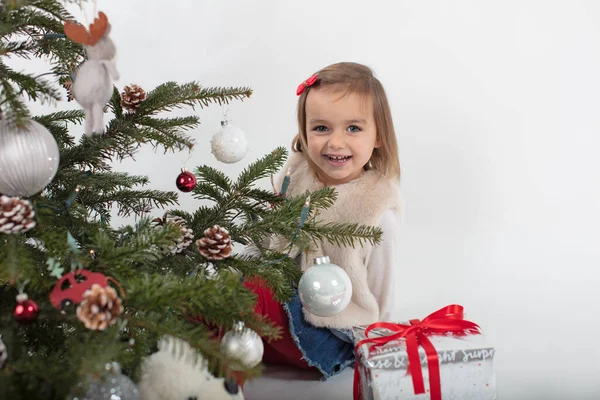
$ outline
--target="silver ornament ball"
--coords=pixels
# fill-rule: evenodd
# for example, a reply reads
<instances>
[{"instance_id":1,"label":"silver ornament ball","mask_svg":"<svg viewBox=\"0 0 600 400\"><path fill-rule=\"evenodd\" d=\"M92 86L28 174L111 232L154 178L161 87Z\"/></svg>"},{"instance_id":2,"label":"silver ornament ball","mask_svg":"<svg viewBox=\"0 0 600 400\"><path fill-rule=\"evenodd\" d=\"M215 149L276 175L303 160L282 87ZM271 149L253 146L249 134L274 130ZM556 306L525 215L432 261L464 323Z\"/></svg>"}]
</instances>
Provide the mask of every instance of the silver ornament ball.
<instances>
[{"instance_id":1,"label":"silver ornament ball","mask_svg":"<svg viewBox=\"0 0 600 400\"><path fill-rule=\"evenodd\" d=\"M7 349L5 345L2 340L2 336L0 333L0 369L3 368L4 364L6 361L8 357Z\"/></svg>"},{"instance_id":2,"label":"silver ornament ball","mask_svg":"<svg viewBox=\"0 0 600 400\"><path fill-rule=\"evenodd\" d=\"M264 346L261 337L255 331L244 326L243 322L238 322L234 328L225 334L222 339L220 345L222 353L229 358L240 362L233 362L231 366L233 370L242 370L255 367L262 361L264 350Z\"/></svg>"},{"instance_id":3,"label":"silver ornament ball","mask_svg":"<svg viewBox=\"0 0 600 400\"><path fill-rule=\"evenodd\" d=\"M223 129L215 134L213 136L211 140L211 151L212 153L218 161L229 164L235 163L243 159L246 155L248 151L248 142L245 133L239 128L223 120L222 125Z\"/></svg>"},{"instance_id":4,"label":"silver ornament ball","mask_svg":"<svg viewBox=\"0 0 600 400\"><path fill-rule=\"evenodd\" d=\"M352 295L352 285L348 274L340 267L331 263L329 257L325 256L315 259L313 266L304 272L299 282L298 291L299 298L304 308L312 314L323 317L331 317L338 314L344 310L350 302Z\"/></svg>"},{"instance_id":5,"label":"silver ornament ball","mask_svg":"<svg viewBox=\"0 0 600 400\"><path fill-rule=\"evenodd\" d=\"M120 368L116 362L111 364L107 364L107 370L112 371L101 380L94 380L89 383L84 397L72 397L72 400L139 400L140 396L139 391L135 383L128 377L120 373Z\"/></svg>"},{"instance_id":6,"label":"silver ornament ball","mask_svg":"<svg viewBox=\"0 0 600 400\"><path fill-rule=\"evenodd\" d=\"M11 126L6 120L0 120L0 193L9 196L29 197L42 191L53 179L59 166L59 148L52 134L41 124L30 119L23 128Z\"/></svg>"}]
</instances>

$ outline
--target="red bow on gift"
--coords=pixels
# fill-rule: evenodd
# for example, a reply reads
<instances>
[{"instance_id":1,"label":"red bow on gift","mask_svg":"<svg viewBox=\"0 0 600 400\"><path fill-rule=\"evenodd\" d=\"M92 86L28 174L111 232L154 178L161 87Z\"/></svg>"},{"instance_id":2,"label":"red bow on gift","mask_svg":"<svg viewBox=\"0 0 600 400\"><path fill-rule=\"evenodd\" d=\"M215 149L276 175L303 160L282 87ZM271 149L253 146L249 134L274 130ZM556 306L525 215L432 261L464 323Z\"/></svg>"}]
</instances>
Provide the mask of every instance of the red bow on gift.
<instances>
[{"instance_id":1,"label":"red bow on gift","mask_svg":"<svg viewBox=\"0 0 600 400\"><path fill-rule=\"evenodd\" d=\"M430 400L441 400L441 385L439 361L437 351L427 336L451 333L456 336L463 336L468 333L479 334L480 330L478 325L472 322L464 320L463 307L459 305L449 305L431 314L421 321L417 319L410 320L410 325L382 322L374 323L368 326L365 330L366 339L358 342L355 348L356 356L354 375L354 400L359 400L362 396L358 370L358 349L364 344L373 344L371 350L377 347L401 338L405 339L409 370L413 382L414 394L425 394L424 382L418 350L419 345L423 347L427 356L427 362L429 373ZM372 329L383 328L391 331L391 335L380 337L368 337Z\"/></svg>"},{"instance_id":2,"label":"red bow on gift","mask_svg":"<svg viewBox=\"0 0 600 400\"><path fill-rule=\"evenodd\" d=\"M304 92L306 88L312 86L316 81L318 77L318 74L315 74L303 82L299 85L296 92L299 97L303 92Z\"/></svg>"}]
</instances>

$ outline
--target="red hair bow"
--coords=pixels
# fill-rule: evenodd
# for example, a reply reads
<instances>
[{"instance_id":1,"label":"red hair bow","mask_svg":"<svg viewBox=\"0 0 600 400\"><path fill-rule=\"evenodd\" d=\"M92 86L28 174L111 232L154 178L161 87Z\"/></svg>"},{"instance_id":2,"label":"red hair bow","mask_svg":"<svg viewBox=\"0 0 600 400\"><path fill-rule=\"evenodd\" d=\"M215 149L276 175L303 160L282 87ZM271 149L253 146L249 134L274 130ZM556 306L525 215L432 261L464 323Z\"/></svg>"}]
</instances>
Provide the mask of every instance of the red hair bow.
<instances>
[{"instance_id":1,"label":"red hair bow","mask_svg":"<svg viewBox=\"0 0 600 400\"><path fill-rule=\"evenodd\" d=\"M304 92L306 88L311 86L316 82L318 75L319 74L315 74L303 82L299 85L296 92L299 97L303 92Z\"/></svg>"}]
</instances>

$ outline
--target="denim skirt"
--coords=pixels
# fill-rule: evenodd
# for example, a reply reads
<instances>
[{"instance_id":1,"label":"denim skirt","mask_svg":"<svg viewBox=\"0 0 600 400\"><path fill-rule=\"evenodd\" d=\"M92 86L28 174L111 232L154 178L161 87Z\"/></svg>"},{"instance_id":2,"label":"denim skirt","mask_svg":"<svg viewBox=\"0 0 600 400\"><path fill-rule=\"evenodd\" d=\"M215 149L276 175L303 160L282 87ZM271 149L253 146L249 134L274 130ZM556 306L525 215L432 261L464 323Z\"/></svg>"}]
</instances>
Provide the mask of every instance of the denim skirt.
<instances>
[{"instance_id":1,"label":"denim skirt","mask_svg":"<svg viewBox=\"0 0 600 400\"><path fill-rule=\"evenodd\" d=\"M332 329L316 327L305 320L303 313L303 308L296 291L294 297L288 302L283 307L288 316L290 334L309 366L314 367L320 371L322 375L322 380L326 380L331 377L337 374L346 368L353 365L355 360L354 353L353 336L351 330L341 329Z\"/></svg>"}]
</instances>

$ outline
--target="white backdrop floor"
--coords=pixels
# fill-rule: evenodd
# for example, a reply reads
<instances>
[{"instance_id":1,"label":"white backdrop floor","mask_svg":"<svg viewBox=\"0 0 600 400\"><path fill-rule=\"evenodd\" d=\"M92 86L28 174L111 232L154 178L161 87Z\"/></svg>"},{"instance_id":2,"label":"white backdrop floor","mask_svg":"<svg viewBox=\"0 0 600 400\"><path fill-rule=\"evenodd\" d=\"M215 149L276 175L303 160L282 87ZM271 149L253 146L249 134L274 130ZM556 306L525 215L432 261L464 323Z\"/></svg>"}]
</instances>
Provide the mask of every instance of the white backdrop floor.
<instances>
[{"instance_id":1,"label":"white backdrop floor","mask_svg":"<svg viewBox=\"0 0 600 400\"><path fill-rule=\"evenodd\" d=\"M353 388L353 368L348 368L325 382L320 381L320 374L315 371L306 371L291 367L276 365L278 366L267 366L262 376L254 380L247 382L244 386L244 393L246 400L313 400L317 399L338 400L352 400Z\"/></svg>"}]
</instances>

